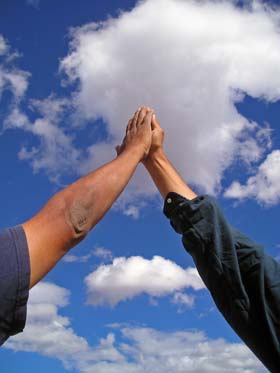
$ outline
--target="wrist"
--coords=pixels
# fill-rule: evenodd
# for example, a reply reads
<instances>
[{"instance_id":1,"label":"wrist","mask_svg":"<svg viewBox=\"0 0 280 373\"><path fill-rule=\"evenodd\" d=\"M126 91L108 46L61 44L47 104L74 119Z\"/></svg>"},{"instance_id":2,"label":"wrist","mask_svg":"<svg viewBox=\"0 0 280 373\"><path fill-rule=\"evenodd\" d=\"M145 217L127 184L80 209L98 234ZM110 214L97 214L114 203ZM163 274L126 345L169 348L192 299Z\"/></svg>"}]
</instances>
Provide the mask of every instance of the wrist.
<instances>
[{"instance_id":1,"label":"wrist","mask_svg":"<svg viewBox=\"0 0 280 373\"><path fill-rule=\"evenodd\" d=\"M123 155L135 160L139 163L143 158L145 152L142 146L132 146L124 149L122 153L119 155Z\"/></svg>"},{"instance_id":2,"label":"wrist","mask_svg":"<svg viewBox=\"0 0 280 373\"><path fill-rule=\"evenodd\" d=\"M147 167L156 163L160 160L165 159L166 157L164 151L162 147L160 147L154 150L150 150L150 151L147 157L142 160L143 163L145 167Z\"/></svg>"}]
</instances>

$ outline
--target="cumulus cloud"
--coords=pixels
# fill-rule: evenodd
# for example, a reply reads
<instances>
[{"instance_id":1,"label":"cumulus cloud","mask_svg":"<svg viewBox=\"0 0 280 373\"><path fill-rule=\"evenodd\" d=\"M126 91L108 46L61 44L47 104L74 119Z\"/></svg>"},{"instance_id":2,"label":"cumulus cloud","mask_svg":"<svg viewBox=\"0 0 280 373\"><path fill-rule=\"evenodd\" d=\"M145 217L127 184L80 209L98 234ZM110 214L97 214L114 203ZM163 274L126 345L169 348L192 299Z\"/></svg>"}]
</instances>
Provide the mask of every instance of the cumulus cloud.
<instances>
[{"instance_id":1,"label":"cumulus cloud","mask_svg":"<svg viewBox=\"0 0 280 373\"><path fill-rule=\"evenodd\" d=\"M28 305L44 304L49 303L55 306L63 307L68 305L69 303L70 291L66 289L49 282L42 282L31 289L30 296L28 303Z\"/></svg>"},{"instance_id":2,"label":"cumulus cloud","mask_svg":"<svg viewBox=\"0 0 280 373\"><path fill-rule=\"evenodd\" d=\"M219 1L146 0L138 3L132 10L120 13L117 18L111 18L101 23L90 23L72 30L69 54L61 61L60 71L65 73L69 83L74 82L73 91L66 99L52 95L44 100L31 100L31 108L39 117L29 125L16 127L32 132L39 140L40 146L22 148L19 154L20 159L30 162L34 172L45 171L52 181L58 181L66 174L77 172L80 176L115 157L114 146L121 141L127 120L139 105L147 104L155 108L159 119L166 133L166 151L184 178L209 193L219 193L224 171L238 159L244 161L246 167L254 165L271 149L270 129L248 120L237 111L235 103L243 100L245 93L272 103L280 98L280 63L279 10L258 2L247 2L244 8L236 7L233 2ZM139 167L122 198L124 202L115 206L128 216L138 219L140 209L144 207L142 195L154 196L156 189L143 168ZM15 101L23 97L28 85L28 72L0 65L0 93L5 89L11 89ZM98 118L102 118L107 134L106 140L100 142L97 138L88 149L75 147L74 140L82 127L76 124L84 121L90 125ZM6 128L16 128L15 123L22 123L23 115L17 105L6 122ZM12 55L5 39L0 36L0 54L7 59Z\"/></svg>"},{"instance_id":3,"label":"cumulus cloud","mask_svg":"<svg viewBox=\"0 0 280 373\"><path fill-rule=\"evenodd\" d=\"M183 269L175 263L159 256L155 256L150 260L137 256L126 258L124 257L115 258L111 264L104 265L100 266L85 278L88 296L87 300L89 304L96 305L101 305L106 304L113 306L124 300L131 299L136 296L144 293L154 297L159 297L174 293L176 291L189 287L198 290L204 289L205 287L195 268L191 268Z\"/></svg>"},{"instance_id":4,"label":"cumulus cloud","mask_svg":"<svg viewBox=\"0 0 280 373\"><path fill-rule=\"evenodd\" d=\"M133 345L123 344L122 349L124 351L141 363L139 372L152 372L156 373L179 372L209 372L213 371L218 372L232 371L237 372L265 372L262 366L248 350L243 344L231 344L222 339L209 340L203 332L199 331L195 332L181 331L170 333L160 332L156 330L147 328L124 328L122 331L123 335L133 341ZM99 371L105 373L105 369Z\"/></svg>"},{"instance_id":5,"label":"cumulus cloud","mask_svg":"<svg viewBox=\"0 0 280 373\"><path fill-rule=\"evenodd\" d=\"M280 150L273 150L267 157L264 161L259 167L257 173L253 176L252 176L247 180L246 184L242 185L237 181L234 181L230 186L224 193L225 197L231 198L235 198L241 200L248 198L255 198L261 203L269 206L280 202L280 197Z\"/></svg>"},{"instance_id":6,"label":"cumulus cloud","mask_svg":"<svg viewBox=\"0 0 280 373\"><path fill-rule=\"evenodd\" d=\"M59 315L59 309L66 306L69 302L70 292L66 289L51 283L38 283L31 291L28 308L27 324L24 332L9 339L3 347L16 351L29 352L35 352L48 357L57 359L63 363L65 369L74 369L78 372L85 373L134 373L151 372L156 373L183 372L208 372L212 370L216 372L233 371L239 373L260 373L265 371L261 364L243 344L237 343L230 343L222 339L210 339L201 331L185 331L163 332L151 328L124 326L120 325L116 326L120 331L118 340L113 332L108 333L105 338L101 338L98 344L94 346L90 346L85 338L77 335L71 327L70 318Z\"/></svg>"},{"instance_id":7,"label":"cumulus cloud","mask_svg":"<svg viewBox=\"0 0 280 373\"><path fill-rule=\"evenodd\" d=\"M44 355L60 358L62 360L67 359L67 355L71 353L76 353L80 350L87 349L87 343L83 338L77 337L69 326L70 322L67 317L63 317L58 314L58 308L68 305L69 299L69 291L51 283L40 283L31 290L28 308L27 325L24 333L18 335L8 340L5 347L18 351L29 351L38 352Z\"/></svg>"},{"instance_id":8,"label":"cumulus cloud","mask_svg":"<svg viewBox=\"0 0 280 373\"><path fill-rule=\"evenodd\" d=\"M4 347L10 349L17 351L36 352L45 356L59 359L64 365L65 369L70 369L75 368L82 372L86 371L86 368L96 361L101 362L104 358L107 361L115 362L124 360L123 356L113 346L115 339L113 334L109 333L107 337L100 340L99 344L93 348L88 344L85 338L78 336L73 330L70 325L70 318L59 315L59 308L66 306L69 302L70 292L66 289L58 286L52 283L40 283L31 290L28 308L27 324L24 332L11 338L5 343Z\"/></svg>"},{"instance_id":9,"label":"cumulus cloud","mask_svg":"<svg viewBox=\"0 0 280 373\"><path fill-rule=\"evenodd\" d=\"M211 193L219 191L224 170L234 162L237 153L247 164L257 161L269 147L269 140L265 143L259 139L263 130L258 124L249 121L238 113L234 103L242 100L245 93L269 101L277 101L280 96L280 42L278 22L280 12L258 2L248 2L249 6L242 9L235 6L233 2L217 1L148 0L141 2L129 12L122 12L119 17L102 23L92 23L72 30L71 51L61 62L61 70L66 73L70 81L78 81L78 88L73 97L81 117L92 120L102 117L113 143L102 143L92 147L89 158L91 167L99 159L99 151L103 161L110 160L111 153L108 149L121 140L125 124L132 111L142 104L147 104L155 108L166 134L166 151L184 177ZM141 169L131 183L130 194L154 194L154 188ZM131 215L137 215L137 209L125 210Z\"/></svg>"}]
</instances>

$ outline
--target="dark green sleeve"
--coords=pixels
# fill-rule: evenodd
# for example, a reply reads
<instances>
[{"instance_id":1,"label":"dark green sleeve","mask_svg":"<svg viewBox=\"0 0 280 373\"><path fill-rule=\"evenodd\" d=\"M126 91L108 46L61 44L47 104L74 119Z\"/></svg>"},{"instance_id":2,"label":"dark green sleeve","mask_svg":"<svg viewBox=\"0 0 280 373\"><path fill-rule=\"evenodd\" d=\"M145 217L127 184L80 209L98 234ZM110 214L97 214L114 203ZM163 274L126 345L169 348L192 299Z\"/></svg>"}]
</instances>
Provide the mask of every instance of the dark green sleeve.
<instances>
[{"instance_id":1,"label":"dark green sleeve","mask_svg":"<svg viewBox=\"0 0 280 373\"><path fill-rule=\"evenodd\" d=\"M200 196L190 201L175 193L169 193L166 198L164 211L176 232L182 234L183 245L193 258L202 279L209 290L219 310L234 330L270 371L280 373L280 264L266 254L261 246L255 243L229 225L220 209L214 200L208 196Z\"/></svg>"}]
</instances>

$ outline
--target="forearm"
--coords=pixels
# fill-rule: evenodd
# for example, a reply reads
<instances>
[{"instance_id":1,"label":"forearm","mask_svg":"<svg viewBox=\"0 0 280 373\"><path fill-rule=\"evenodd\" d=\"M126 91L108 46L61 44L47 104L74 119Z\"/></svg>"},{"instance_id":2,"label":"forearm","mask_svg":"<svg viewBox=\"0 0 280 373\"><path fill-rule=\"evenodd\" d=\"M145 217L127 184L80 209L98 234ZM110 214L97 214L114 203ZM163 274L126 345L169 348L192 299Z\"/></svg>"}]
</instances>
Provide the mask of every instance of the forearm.
<instances>
[{"instance_id":1,"label":"forearm","mask_svg":"<svg viewBox=\"0 0 280 373\"><path fill-rule=\"evenodd\" d=\"M190 200L196 197L196 195L181 177L166 156L163 150L159 148L159 150L149 156L143 163L153 180L163 198L165 198L169 192L175 192L181 195Z\"/></svg>"},{"instance_id":2,"label":"forearm","mask_svg":"<svg viewBox=\"0 0 280 373\"><path fill-rule=\"evenodd\" d=\"M63 191L63 197L67 201L66 206L66 212L68 223L72 228L74 237L78 238L87 233L97 224L119 196L131 178L141 158L140 152L135 151L126 151L121 154L113 161L101 167L78 181Z\"/></svg>"},{"instance_id":3,"label":"forearm","mask_svg":"<svg viewBox=\"0 0 280 373\"><path fill-rule=\"evenodd\" d=\"M111 162L94 171L56 194L43 208L37 215L22 225L26 234L30 252L31 272L31 287L43 277L57 262L68 250L84 238L89 231L93 228L109 209L128 183L140 160L141 156L139 152L133 149L133 151L125 151L121 155Z\"/></svg>"}]
</instances>

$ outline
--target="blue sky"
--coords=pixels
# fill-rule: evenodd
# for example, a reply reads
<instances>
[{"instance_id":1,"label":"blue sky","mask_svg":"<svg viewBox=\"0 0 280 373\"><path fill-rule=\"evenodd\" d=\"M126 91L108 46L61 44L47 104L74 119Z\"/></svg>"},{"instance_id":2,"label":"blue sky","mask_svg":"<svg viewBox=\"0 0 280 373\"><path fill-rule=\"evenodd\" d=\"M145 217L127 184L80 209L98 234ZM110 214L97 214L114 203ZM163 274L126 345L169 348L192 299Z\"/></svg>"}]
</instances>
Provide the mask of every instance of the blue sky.
<instances>
[{"instance_id":1,"label":"blue sky","mask_svg":"<svg viewBox=\"0 0 280 373\"><path fill-rule=\"evenodd\" d=\"M154 107L166 134L166 151L185 179L199 192L214 195L233 225L265 246L270 255L279 258L280 241L276 225L279 214L280 188L279 106L280 66L279 10L265 9L259 2L241 9L229 2L220 3L172 0L149 0L137 5L135 1L95 1L55 0L25 1L13 0L0 3L0 127L1 206L0 229L20 224L37 212L54 193L84 174L114 157L114 146L120 141L129 116L143 103ZM30 296L27 326L23 334L10 340L0 351L3 371L11 373L20 371L61 372L129 372L212 371L261 372L266 371L223 320L198 276L191 258L183 249L178 235L173 232L162 212L162 201L141 166L130 185L113 208L83 242L58 264Z\"/></svg>"}]
</instances>

